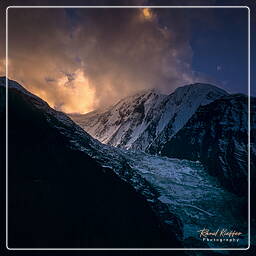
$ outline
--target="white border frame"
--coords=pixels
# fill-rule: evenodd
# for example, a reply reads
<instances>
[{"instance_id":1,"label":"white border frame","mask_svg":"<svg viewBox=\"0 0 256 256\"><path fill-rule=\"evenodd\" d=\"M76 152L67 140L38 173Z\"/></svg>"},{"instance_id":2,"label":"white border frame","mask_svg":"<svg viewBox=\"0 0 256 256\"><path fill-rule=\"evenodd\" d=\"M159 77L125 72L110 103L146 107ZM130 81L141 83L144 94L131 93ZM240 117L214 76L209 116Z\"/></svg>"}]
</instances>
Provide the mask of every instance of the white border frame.
<instances>
[{"instance_id":1,"label":"white border frame","mask_svg":"<svg viewBox=\"0 0 256 256\"><path fill-rule=\"evenodd\" d=\"M251 55L250 34L250 8L247 6L8 6L6 9L6 242L6 246L7 250L14 251L24 250L47 251L61 250L66 251L74 251L78 250L95 251L93 250L102 251L114 251L118 250L127 251L156 251L179 250L183 251L190 250L211 251L215 250L219 251L234 250L248 250L250 247L250 92L250 85L251 81L250 76L250 61ZM36 9L41 8L54 8L58 9L81 8L152 8L175 8L179 9L196 8L245 8L248 10L248 247L246 248L12 248L8 247L8 10L14 8L32 8Z\"/></svg>"}]
</instances>

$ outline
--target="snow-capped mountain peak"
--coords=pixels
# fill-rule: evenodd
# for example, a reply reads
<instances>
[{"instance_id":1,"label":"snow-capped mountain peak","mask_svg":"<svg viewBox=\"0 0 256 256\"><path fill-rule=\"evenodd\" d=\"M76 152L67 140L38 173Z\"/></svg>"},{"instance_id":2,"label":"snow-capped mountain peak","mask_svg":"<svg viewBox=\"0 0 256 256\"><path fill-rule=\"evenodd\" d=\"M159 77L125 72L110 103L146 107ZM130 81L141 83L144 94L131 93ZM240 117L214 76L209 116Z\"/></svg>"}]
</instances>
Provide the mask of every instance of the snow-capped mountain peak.
<instances>
[{"instance_id":1,"label":"snow-capped mountain peak","mask_svg":"<svg viewBox=\"0 0 256 256\"><path fill-rule=\"evenodd\" d=\"M217 99L228 94L224 90L209 84L198 84L187 85L179 88L169 95L165 95L161 93L156 89L144 90L120 100L119 102L103 111L96 111L83 115L71 115L71 118L76 122L91 135L103 143L127 149L145 150L159 140L161 141L166 135L171 136L176 133L179 129L183 127L188 120L195 112L199 106L208 104Z\"/></svg>"},{"instance_id":2,"label":"snow-capped mountain peak","mask_svg":"<svg viewBox=\"0 0 256 256\"><path fill-rule=\"evenodd\" d=\"M115 146L126 147L130 147L135 139L143 132L150 122L149 113L155 110L157 111L158 106L167 95L160 94L160 92L155 89L151 89L149 90L144 90L121 100L114 105L108 108L104 111L96 111L83 115L71 115L71 118L79 124L83 128L94 137L101 141L101 142Z\"/></svg>"}]
</instances>

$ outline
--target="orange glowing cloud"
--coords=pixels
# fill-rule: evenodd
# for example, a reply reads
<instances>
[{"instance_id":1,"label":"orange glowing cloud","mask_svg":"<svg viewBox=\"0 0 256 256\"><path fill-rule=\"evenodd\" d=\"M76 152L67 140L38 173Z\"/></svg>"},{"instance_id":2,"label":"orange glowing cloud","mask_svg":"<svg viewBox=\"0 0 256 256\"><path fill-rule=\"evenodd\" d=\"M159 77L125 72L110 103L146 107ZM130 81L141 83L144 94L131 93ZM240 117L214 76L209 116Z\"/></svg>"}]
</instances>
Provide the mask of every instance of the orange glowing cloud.
<instances>
[{"instance_id":1,"label":"orange glowing cloud","mask_svg":"<svg viewBox=\"0 0 256 256\"><path fill-rule=\"evenodd\" d=\"M147 8L143 8L142 11L143 15L145 19L152 19L153 15L151 9Z\"/></svg>"},{"instance_id":2,"label":"orange glowing cloud","mask_svg":"<svg viewBox=\"0 0 256 256\"><path fill-rule=\"evenodd\" d=\"M96 104L97 105L95 97L95 89L91 87L88 78L86 78L83 71L79 69L75 73L75 79L71 82L68 81L67 77L62 78L58 81L58 85L64 94L66 94L69 99L70 99L68 103L69 104L64 104L59 108L63 111L67 113L86 113L91 111L94 110Z\"/></svg>"},{"instance_id":3,"label":"orange glowing cloud","mask_svg":"<svg viewBox=\"0 0 256 256\"><path fill-rule=\"evenodd\" d=\"M65 74L50 86L55 86L55 89L60 97L64 99L69 99L60 103L60 99L57 97L53 97L49 94L47 94L47 90L40 90L35 87L32 88L31 91L32 92L44 100L52 107L66 113L81 113L83 114L91 111L95 109L97 102L95 95L95 89L91 87L88 78L84 74L84 72L79 68L74 74L74 78L71 82Z\"/></svg>"},{"instance_id":4,"label":"orange glowing cloud","mask_svg":"<svg viewBox=\"0 0 256 256\"><path fill-rule=\"evenodd\" d=\"M95 90L92 86L91 88L88 78L85 76L83 71L79 69L75 73L75 79L71 82L69 82L66 76L60 79L59 78L58 84L59 90L62 90L62 92L65 96L69 98L69 99L68 103L64 104L60 107L61 110L67 113L85 113L89 112L93 110L97 104L95 96Z\"/></svg>"},{"instance_id":5,"label":"orange glowing cloud","mask_svg":"<svg viewBox=\"0 0 256 256\"><path fill-rule=\"evenodd\" d=\"M8 16L8 77L20 83L28 90L48 102L51 107L67 113L84 113L92 111L98 108L103 108L141 89L157 87L167 93L171 90L182 84L190 83L195 77L190 65L192 53L186 30L186 24L181 23L177 26L163 27L159 22L158 18L160 14L166 15L166 11L147 8L99 8L95 9L85 8L72 10L72 15L64 9L28 8L10 8ZM5 75L5 53L0 45L0 74ZM182 21L184 17L179 18L171 8L167 19L170 24L175 24L178 18ZM178 33L182 32L182 36Z\"/></svg>"}]
</instances>

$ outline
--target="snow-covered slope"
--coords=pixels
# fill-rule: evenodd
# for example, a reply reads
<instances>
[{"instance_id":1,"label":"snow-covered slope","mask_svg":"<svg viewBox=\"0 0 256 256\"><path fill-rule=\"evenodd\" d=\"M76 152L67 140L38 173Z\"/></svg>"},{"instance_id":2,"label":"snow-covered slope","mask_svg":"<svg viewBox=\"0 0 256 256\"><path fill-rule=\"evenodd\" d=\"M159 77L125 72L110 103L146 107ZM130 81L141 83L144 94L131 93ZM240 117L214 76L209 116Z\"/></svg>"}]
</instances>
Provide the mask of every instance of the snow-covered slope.
<instances>
[{"instance_id":1,"label":"snow-covered slope","mask_svg":"<svg viewBox=\"0 0 256 256\"><path fill-rule=\"evenodd\" d=\"M196 83L178 88L163 101L159 113L154 120L141 135L132 146L133 149L142 149L148 151L152 153L157 153L159 148L164 142L168 140L180 129L184 126L189 119L196 111L200 106L206 105L228 94L226 92L219 88L209 84ZM140 148L140 144L145 144L145 148Z\"/></svg>"},{"instance_id":2,"label":"snow-covered slope","mask_svg":"<svg viewBox=\"0 0 256 256\"><path fill-rule=\"evenodd\" d=\"M76 122L91 135L103 143L127 149L144 150L150 147L157 148L158 144L168 137L168 139L176 133L188 120L195 112L200 105L205 105L228 94L225 91L209 84L192 84L176 89L171 95L164 95L155 90L146 90L124 99L120 101L115 105L110 107L104 111L96 111L83 115L71 115L71 118Z\"/></svg>"},{"instance_id":3,"label":"snow-covered slope","mask_svg":"<svg viewBox=\"0 0 256 256\"><path fill-rule=\"evenodd\" d=\"M166 96L161 94L157 90L153 89L151 90L145 90L119 101L118 103L104 111L96 111L83 115L71 115L71 118L83 128L91 135L103 143L118 147L129 148L134 142L143 132L157 113L161 103Z\"/></svg>"}]
</instances>

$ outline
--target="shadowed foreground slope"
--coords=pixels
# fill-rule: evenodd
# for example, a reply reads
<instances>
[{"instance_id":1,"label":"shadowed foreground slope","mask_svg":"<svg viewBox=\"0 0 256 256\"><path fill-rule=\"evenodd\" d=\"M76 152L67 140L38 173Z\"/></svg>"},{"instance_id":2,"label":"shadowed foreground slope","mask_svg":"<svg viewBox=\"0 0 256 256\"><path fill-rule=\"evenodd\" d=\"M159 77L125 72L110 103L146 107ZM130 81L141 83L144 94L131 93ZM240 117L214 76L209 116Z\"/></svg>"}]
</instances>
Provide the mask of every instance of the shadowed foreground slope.
<instances>
[{"instance_id":1,"label":"shadowed foreground slope","mask_svg":"<svg viewBox=\"0 0 256 256\"><path fill-rule=\"evenodd\" d=\"M145 200L131 186L120 179L113 171L103 168L90 157L84 153L71 148L68 140L63 132L66 127L60 127L59 120L35 106L35 98L14 88L9 88L9 177L9 244L10 248L25 247L167 247L179 247L180 245L175 235L171 236L162 229L159 221ZM5 95L5 88L0 85L1 107L1 122L3 123L5 107L3 103ZM1 80L2 85L5 80Z\"/></svg>"}]
</instances>

